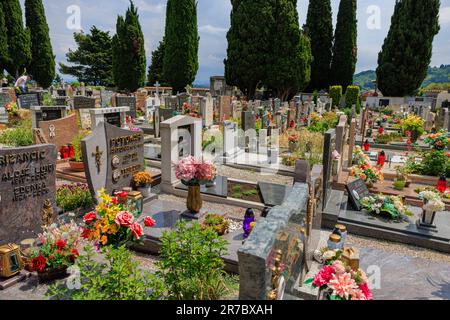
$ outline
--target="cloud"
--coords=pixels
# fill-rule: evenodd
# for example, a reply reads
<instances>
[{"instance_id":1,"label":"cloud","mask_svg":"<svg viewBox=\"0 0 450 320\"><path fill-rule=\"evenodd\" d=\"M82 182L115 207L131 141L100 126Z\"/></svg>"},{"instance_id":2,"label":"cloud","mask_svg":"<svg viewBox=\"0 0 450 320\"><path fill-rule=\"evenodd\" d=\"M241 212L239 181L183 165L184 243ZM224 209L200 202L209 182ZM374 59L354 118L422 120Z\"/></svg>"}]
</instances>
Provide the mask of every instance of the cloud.
<instances>
[{"instance_id":1,"label":"cloud","mask_svg":"<svg viewBox=\"0 0 450 320\"><path fill-rule=\"evenodd\" d=\"M212 35L221 35L227 32L229 30L226 28L215 27L209 24L207 25L201 26L198 28L200 33L202 33Z\"/></svg>"},{"instance_id":2,"label":"cloud","mask_svg":"<svg viewBox=\"0 0 450 320\"><path fill-rule=\"evenodd\" d=\"M446 25L450 25L450 7L443 7L445 8L441 8L440 13L440 22L441 26Z\"/></svg>"}]
</instances>

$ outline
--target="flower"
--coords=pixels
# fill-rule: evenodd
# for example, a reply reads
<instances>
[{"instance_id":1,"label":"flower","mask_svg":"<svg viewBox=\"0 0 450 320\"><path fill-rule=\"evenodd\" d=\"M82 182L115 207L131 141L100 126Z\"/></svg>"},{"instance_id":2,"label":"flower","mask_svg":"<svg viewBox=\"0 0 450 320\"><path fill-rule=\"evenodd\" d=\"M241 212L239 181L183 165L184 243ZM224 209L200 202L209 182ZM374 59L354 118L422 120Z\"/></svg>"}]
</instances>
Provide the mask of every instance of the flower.
<instances>
[{"instance_id":1,"label":"flower","mask_svg":"<svg viewBox=\"0 0 450 320\"><path fill-rule=\"evenodd\" d=\"M176 174L176 178L181 180L188 181L194 179L196 172L196 162L194 157L190 156L187 157L179 161L175 168Z\"/></svg>"},{"instance_id":2,"label":"flower","mask_svg":"<svg viewBox=\"0 0 450 320\"><path fill-rule=\"evenodd\" d=\"M127 192L123 191L119 192L117 192L116 195L117 197L122 198L126 198L128 194Z\"/></svg>"},{"instance_id":3,"label":"flower","mask_svg":"<svg viewBox=\"0 0 450 320\"><path fill-rule=\"evenodd\" d=\"M361 284L360 283L359 288L364 295L367 301L368 300L373 300L373 296L369 287L367 283L368 282Z\"/></svg>"},{"instance_id":4,"label":"flower","mask_svg":"<svg viewBox=\"0 0 450 320\"><path fill-rule=\"evenodd\" d=\"M91 231L91 230L86 228L86 229L83 230L81 236L84 239L88 239L90 237Z\"/></svg>"},{"instance_id":5,"label":"flower","mask_svg":"<svg viewBox=\"0 0 450 320\"><path fill-rule=\"evenodd\" d=\"M59 239L61 240L57 240L56 243L55 243L59 250L61 250L65 249L65 248L67 244L67 242L63 240Z\"/></svg>"},{"instance_id":6,"label":"flower","mask_svg":"<svg viewBox=\"0 0 450 320\"><path fill-rule=\"evenodd\" d=\"M118 213L115 219L116 224L120 226L126 227L130 227L134 222L134 216L130 213L126 211L123 211Z\"/></svg>"},{"instance_id":7,"label":"flower","mask_svg":"<svg viewBox=\"0 0 450 320\"><path fill-rule=\"evenodd\" d=\"M130 226L130 228L134 237L139 240L142 235L143 237L143 228L140 224L134 223Z\"/></svg>"},{"instance_id":8,"label":"flower","mask_svg":"<svg viewBox=\"0 0 450 320\"><path fill-rule=\"evenodd\" d=\"M312 283L313 285L320 288L329 283L329 281L333 278L335 271L334 267L332 266L324 266L319 272L319 273L314 276L314 279Z\"/></svg>"},{"instance_id":9,"label":"flower","mask_svg":"<svg viewBox=\"0 0 450 320\"><path fill-rule=\"evenodd\" d=\"M112 197L111 199L111 203L115 205L119 203L119 201L118 197Z\"/></svg>"},{"instance_id":10,"label":"flower","mask_svg":"<svg viewBox=\"0 0 450 320\"><path fill-rule=\"evenodd\" d=\"M95 219L96 221L97 216L96 212L91 212L87 214L83 217L83 221L87 224L88 224L92 223Z\"/></svg>"},{"instance_id":11,"label":"flower","mask_svg":"<svg viewBox=\"0 0 450 320\"><path fill-rule=\"evenodd\" d=\"M340 275L336 274L331 280L328 285L333 292L332 296L333 295L338 296L347 300L351 297L351 294L353 290L357 288L357 287L356 283L354 279L352 279L351 275L347 273L345 273Z\"/></svg>"},{"instance_id":12,"label":"flower","mask_svg":"<svg viewBox=\"0 0 450 320\"><path fill-rule=\"evenodd\" d=\"M154 227L156 225L156 221L151 217L146 217L144 220L144 225L147 227Z\"/></svg>"},{"instance_id":13,"label":"flower","mask_svg":"<svg viewBox=\"0 0 450 320\"><path fill-rule=\"evenodd\" d=\"M335 269L335 273L338 275L342 275L343 274L346 272L346 269L344 265L341 261L337 260L333 263L333 268Z\"/></svg>"},{"instance_id":14,"label":"flower","mask_svg":"<svg viewBox=\"0 0 450 320\"><path fill-rule=\"evenodd\" d=\"M46 266L46 259L41 255L40 255L37 257L32 259L31 263L32 265L32 269L36 271L41 271L45 270Z\"/></svg>"},{"instance_id":15,"label":"flower","mask_svg":"<svg viewBox=\"0 0 450 320\"><path fill-rule=\"evenodd\" d=\"M351 298L350 300L358 301L362 301L369 300L363 292L359 289L353 289L350 294Z\"/></svg>"}]
</instances>

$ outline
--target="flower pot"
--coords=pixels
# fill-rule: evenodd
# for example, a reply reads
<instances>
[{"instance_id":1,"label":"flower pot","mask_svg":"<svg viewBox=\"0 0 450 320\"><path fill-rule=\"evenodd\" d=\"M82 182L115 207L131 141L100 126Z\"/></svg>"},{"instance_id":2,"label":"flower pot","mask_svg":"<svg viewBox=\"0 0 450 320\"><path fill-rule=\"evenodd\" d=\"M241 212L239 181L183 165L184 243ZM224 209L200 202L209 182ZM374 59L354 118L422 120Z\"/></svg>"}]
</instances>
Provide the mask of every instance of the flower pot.
<instances>
[{"instance_id":1,"label":"flower pot","mask_svg":"<svg viewBox=\"0 0 450 320\"><path fill-rule=\"evenodd\" d=\"M200 185L195 185L193 186L188 186L187 208L190 212L195 213L199 213L202 207L203 203L201 196L200 187Z\"/></svg>"},{"instance_id":2,"label":"flower pot","mask_svg":"<svg viewBox=\"0 0 450 320\"><path fill-rule=\"evenodd\" d=\"M435 224L434 223L436 212L424 208L423 210L422 217L422 223L425 225L427 225L431 226Z\"/></svg>"},{"instance_id":3,"label":"flower pot","mask_svg":"<svg viewBox=\"0 0 450 320\"><path fill-rule=\"evenodd\" d=\"M82 162L73 161L69 161L70 170L76 172L84 172L84 163Z\"/></svg>"},{"instance_id":4,"label":"flower pot","mask_svg":"<svg viewBox=\"0 0 450 320\"><path fill-rule=\"evenodd\" d=\"M146 198L150 197L151 193L151 185L148 186L140 187L137 188L137 192L138 190L142 195L145 199Z\"/></svg>"},{"instance_id":5,"label":"flower pot","mask_svg":"<svg viewBox=\"0 0 450 320\"><path fill-rule=\"evenodd\" d=\"M411 137L410 139L412 143L416 143L420 136L418 131L416 130L412 130L410 131L411 133Z\"/></svg>"},{"instance_id":6,"label":"flower pot","mask_svg":"<svg viewBox=\"0 0 450 320\"><path fill-rule=\"evenodd\" d=\"M41 271L37 271L39 282L48 282L56 280L62 279L68 276L67 270L67 266L62 268L56 269L48 269Z\"/></svg>"}]
</instances>

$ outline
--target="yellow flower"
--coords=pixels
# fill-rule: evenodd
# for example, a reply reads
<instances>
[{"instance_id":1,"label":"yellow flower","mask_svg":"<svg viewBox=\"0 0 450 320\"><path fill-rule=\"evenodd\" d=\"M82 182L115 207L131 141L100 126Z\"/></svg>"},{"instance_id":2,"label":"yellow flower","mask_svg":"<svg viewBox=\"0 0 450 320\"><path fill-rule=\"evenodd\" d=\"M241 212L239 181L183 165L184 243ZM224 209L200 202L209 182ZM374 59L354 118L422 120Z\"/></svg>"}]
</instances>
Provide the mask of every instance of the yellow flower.
<instances>
[{"instance_id":1,"label":"yellow flower","mask_svg":"<svg viewBox=\"0 0 450 320\"><path fill-rule=\"evenodd\" d=\"M106 236L102 236L101 240L99 241L104 245L106 245L108 241L108 238Z\"/></svg>"}]
</instances>

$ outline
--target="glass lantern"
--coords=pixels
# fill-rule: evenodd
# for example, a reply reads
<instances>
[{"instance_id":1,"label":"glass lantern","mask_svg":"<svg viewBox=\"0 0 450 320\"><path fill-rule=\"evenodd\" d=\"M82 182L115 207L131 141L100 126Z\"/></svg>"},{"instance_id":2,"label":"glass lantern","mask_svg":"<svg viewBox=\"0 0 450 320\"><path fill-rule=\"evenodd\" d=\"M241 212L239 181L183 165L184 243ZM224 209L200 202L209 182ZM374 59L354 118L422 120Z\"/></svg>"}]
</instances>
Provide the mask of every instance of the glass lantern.
<instances>
[{"instance_id":1,"label":"glass lantern","mask_svg":"<svg viewBox=\"0 0 450 320\"><path fill-rule=\"evenodd\" d=\"M133 191L128 193L127 198L127 204L130 210L139 214L143 212L144 199L141 193L137 191Z\"/></svg>"}]
</instances>

